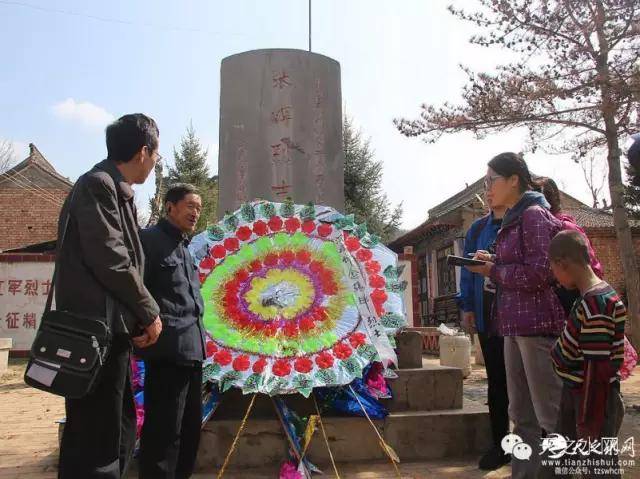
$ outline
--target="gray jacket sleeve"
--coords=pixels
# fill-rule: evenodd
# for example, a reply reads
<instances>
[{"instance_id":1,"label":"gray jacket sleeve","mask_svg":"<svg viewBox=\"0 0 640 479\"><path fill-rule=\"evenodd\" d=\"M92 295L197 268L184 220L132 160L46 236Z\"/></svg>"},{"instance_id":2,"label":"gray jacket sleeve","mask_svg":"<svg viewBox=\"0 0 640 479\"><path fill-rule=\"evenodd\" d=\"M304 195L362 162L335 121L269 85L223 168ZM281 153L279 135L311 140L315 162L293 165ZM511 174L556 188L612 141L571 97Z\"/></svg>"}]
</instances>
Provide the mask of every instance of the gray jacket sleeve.
<instances>
[{"instance_id":1,"label":"gray jacket sleeve","mask_svg":"<svg viewBox=\"0 0 640 479\"><path fill-rule=\"evenodd\" d=\"M72 214L77 221L83 261L99 281L115 298L129 309L138 319L141 326L145 327L152 323L159 314L159 307L144 285L143 280L133 264L124 240L124 235L120 217L115 186L99 176L87 175L78 186Z\"/></svg>"}]
</instances>

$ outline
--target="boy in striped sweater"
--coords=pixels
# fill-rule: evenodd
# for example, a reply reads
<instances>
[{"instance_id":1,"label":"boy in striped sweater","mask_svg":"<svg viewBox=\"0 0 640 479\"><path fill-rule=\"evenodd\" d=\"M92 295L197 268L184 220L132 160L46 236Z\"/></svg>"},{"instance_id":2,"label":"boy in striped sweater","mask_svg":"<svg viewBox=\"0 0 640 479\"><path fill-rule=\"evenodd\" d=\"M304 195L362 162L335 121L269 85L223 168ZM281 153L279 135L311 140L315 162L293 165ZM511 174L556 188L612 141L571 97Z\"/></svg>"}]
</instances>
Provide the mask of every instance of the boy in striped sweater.
<instances>
[{"instance_id":1,"label":"boy in striped sweater","mask_svg":"<svg viewBox=\"0 0 640 479\"><path fill-rule=\"evenodd\" d=\"M549 245L549 256L552 270L559 283L567 289L579 289L580 296L573 305L562 334L551 351L554 367L564 384L557 432L573 439L616 437L624 414L624 408L620 394L620 381L619 370L624 357L624 328L626 316L626 308L613 288L596 276L590 266L589 250L583 235L576 231L564 230L557 234Z\"/></svg>"}]
</instances>

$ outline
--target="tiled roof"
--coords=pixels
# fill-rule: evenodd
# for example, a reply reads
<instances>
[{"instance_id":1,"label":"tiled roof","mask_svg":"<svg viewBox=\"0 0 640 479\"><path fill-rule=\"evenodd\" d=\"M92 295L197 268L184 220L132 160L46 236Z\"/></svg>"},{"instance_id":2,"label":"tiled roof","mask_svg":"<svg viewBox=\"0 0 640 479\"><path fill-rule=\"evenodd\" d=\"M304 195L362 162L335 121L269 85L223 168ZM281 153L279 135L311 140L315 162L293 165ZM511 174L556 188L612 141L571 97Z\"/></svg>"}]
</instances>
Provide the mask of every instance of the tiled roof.
<instances>
[{"instance_id":1,"label":"tiled roof","mask_svg":"<svg viewBox=\"0 0 640 479\"><path fill-rule=\"evenodd\" d=\"M454 195L432 208L428 212L429 219L435 219L443 216L452 211L473 201L477 197L483 199L484 193L484 177L481 178L458 193ZM568 200L573 204L586 206L584 203L561 190L562 199L564 204ZM533 178L536 179L541 178L541 175L532 174Z\"/></svg>"},{"instance_id":2,"label":"tiled roof","mask_svg":"<svg viewBox=\"0 0 640 479\"><path fill-rule=\"evenodd\" d=\"M22 184L34 186L30 184L34 181L24 177L25 171L30 167L35 168L35 171L41 171L40 178L46 178L47 183L55 182L52 184L60 185L69 189L73 186L72 182L58 173L53 166L45 158L34 144L29 144L30 153L27 158L0 176L0 183L4 180L8 180Z\"/></svg>"},{"instance_id":3,"label":"tiled roof","mask_svg":"<svg viewBox=\"0 0 640 479\"><path fill-rule=\"evenodd\" d=\"M574 217L576 221L576 223L584 228L614 228L614 220L612 212L608 210L596 209L587 206L579 208L564 208L563 212ZM630 219L629 223L632 228L640 228L640 221Z\"/></svg>"},{"instance_id":4,"label":"tiled roof","mask_svg":"<svg viewBox=\"0 0 640 479\"><path fill-rule=\"evenodd\" d=\"M614 226L612 213L608 211L586 207L579 208L564 208L563 213L570 215L575 218L577 224L584 228L605 228Z\"/></svg>"},{"instance_id":5,"label":"tiled roof","mask_svg":"<svg viewBox=\"0 0 640 479\"><path fill-rule=\"evenodd\" d=\"M403 235L388 243L388 247L394 250L398 250L407 245L414 244L432 234L445 231L455 227L456 225L429 220L428 220L417 227L409 231Z\"/></svg>"},{"instance_id":6,"label":"tiled roof","mask_svg":"<svg viewBox=\"0 0 640 479\"><path fill-rule=\"evenodd\" d=\"M477 196L483 197L484 192L484 176L461 191L427 211L430 219L435 219L444 215L460 207L465 205L471 201Z\"/></svg>"},{"instance_id":7,"label":"tiled roof","mask_svg":"<svg viewBox=\"0 0 640 479\"><path fill-rule=\"evenodd\" d=\"M431 234L447 230L455 226L449 223L444 216L472 202L477 197L482 198L484 192L483 177L461 191L435 206L428 211L428 219L418 226L395 239L388 244L391 249L398 249L408 244L413 244ZM592 208L562 191L561 192L563 203L572 205L563 208L563 213L573 216L577 224L584 228L614 228L612 211ZM635 228L640 228L640 221L630 221L630 225ZM536 174L533 178L539 178Z\"/></svg>"}]
</instances>

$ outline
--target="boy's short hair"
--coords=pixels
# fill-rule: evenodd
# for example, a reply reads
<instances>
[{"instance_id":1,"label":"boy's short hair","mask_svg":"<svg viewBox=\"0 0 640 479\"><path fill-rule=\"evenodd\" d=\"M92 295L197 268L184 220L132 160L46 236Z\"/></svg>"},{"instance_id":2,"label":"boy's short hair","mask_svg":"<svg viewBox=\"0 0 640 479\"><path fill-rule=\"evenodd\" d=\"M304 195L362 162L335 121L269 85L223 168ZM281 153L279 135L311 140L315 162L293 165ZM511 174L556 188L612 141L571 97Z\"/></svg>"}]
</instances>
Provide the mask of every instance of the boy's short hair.
<instances>
[{"instance_id":1,"label":"boy's short hair","mask_svg":"<svg viewBox=\"0 0 640 479\"><path fill-rule=\"evenodd\" d=\"M171 186L167 191L164 198L164 204L170 202L176 204L183 199L189 194L199 194L198 190L194 185L186 183L178 183Z\"/></svg>"},{"instance_id":2,"label":"boy's short hair","mask_svg":"<svg viewBox=\"0 0 640 479\"><path fill-rule=\"evenodd\" d=\"M590 264L590 260L589 249L584 235L577 231L573 230L563 230L556 235L552 240L549 247L549 257L550 261L555 262L562 260L566 260L576 264L585 266Z\"/></svg>"},{"instance_id":3,"label":"boy's short hair","mask_svg":"<svg viewBox=\"0 0 640 479\"><path fill-rule=\"evenodd\" d=\"M124 163L129 162L145 145L149 150L150 154L158 148L159 140L159 131L156 123L152 118L140 113L135 113L122 116L106 127L106 143L109 160L119 163Z\"/></svg>"}]
</instances>

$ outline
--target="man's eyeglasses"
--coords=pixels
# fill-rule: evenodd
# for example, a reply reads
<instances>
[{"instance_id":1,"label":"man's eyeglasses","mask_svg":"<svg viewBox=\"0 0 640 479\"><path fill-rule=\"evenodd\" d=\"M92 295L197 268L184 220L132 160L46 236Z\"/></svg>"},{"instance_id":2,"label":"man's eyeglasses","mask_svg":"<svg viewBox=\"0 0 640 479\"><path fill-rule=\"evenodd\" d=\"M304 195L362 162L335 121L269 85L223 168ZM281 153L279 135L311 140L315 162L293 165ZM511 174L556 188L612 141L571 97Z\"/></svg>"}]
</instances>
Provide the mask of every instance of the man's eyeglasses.
<instances>
[{"instance_id":1,"label":"man's eyeglasses","mask_svg":"<svg viewBox=\"0 0 640 479\"><path fill-rule=\"evenodd\" d=\"M492 175L490 176L486 176L484 180L484 186L485 190L489 190L498 178L503 178L499 175Z\"/></svg>"},{"instance_id":2,"label":"man's eyeglasses","mask_svg":"<svg viewBox=\"0 0 640 479\"><path fill-rule=\"evenodd\" d=\"M162 154L161 156L156 150L155 155L154 163L160 162L163 158ZM147 154L149 154L150 150L150 148L146 146L144 147L147 151ZM149 155L153 158L154 157L154 153L153 152Z\"/></svg>"}]
</instances>

